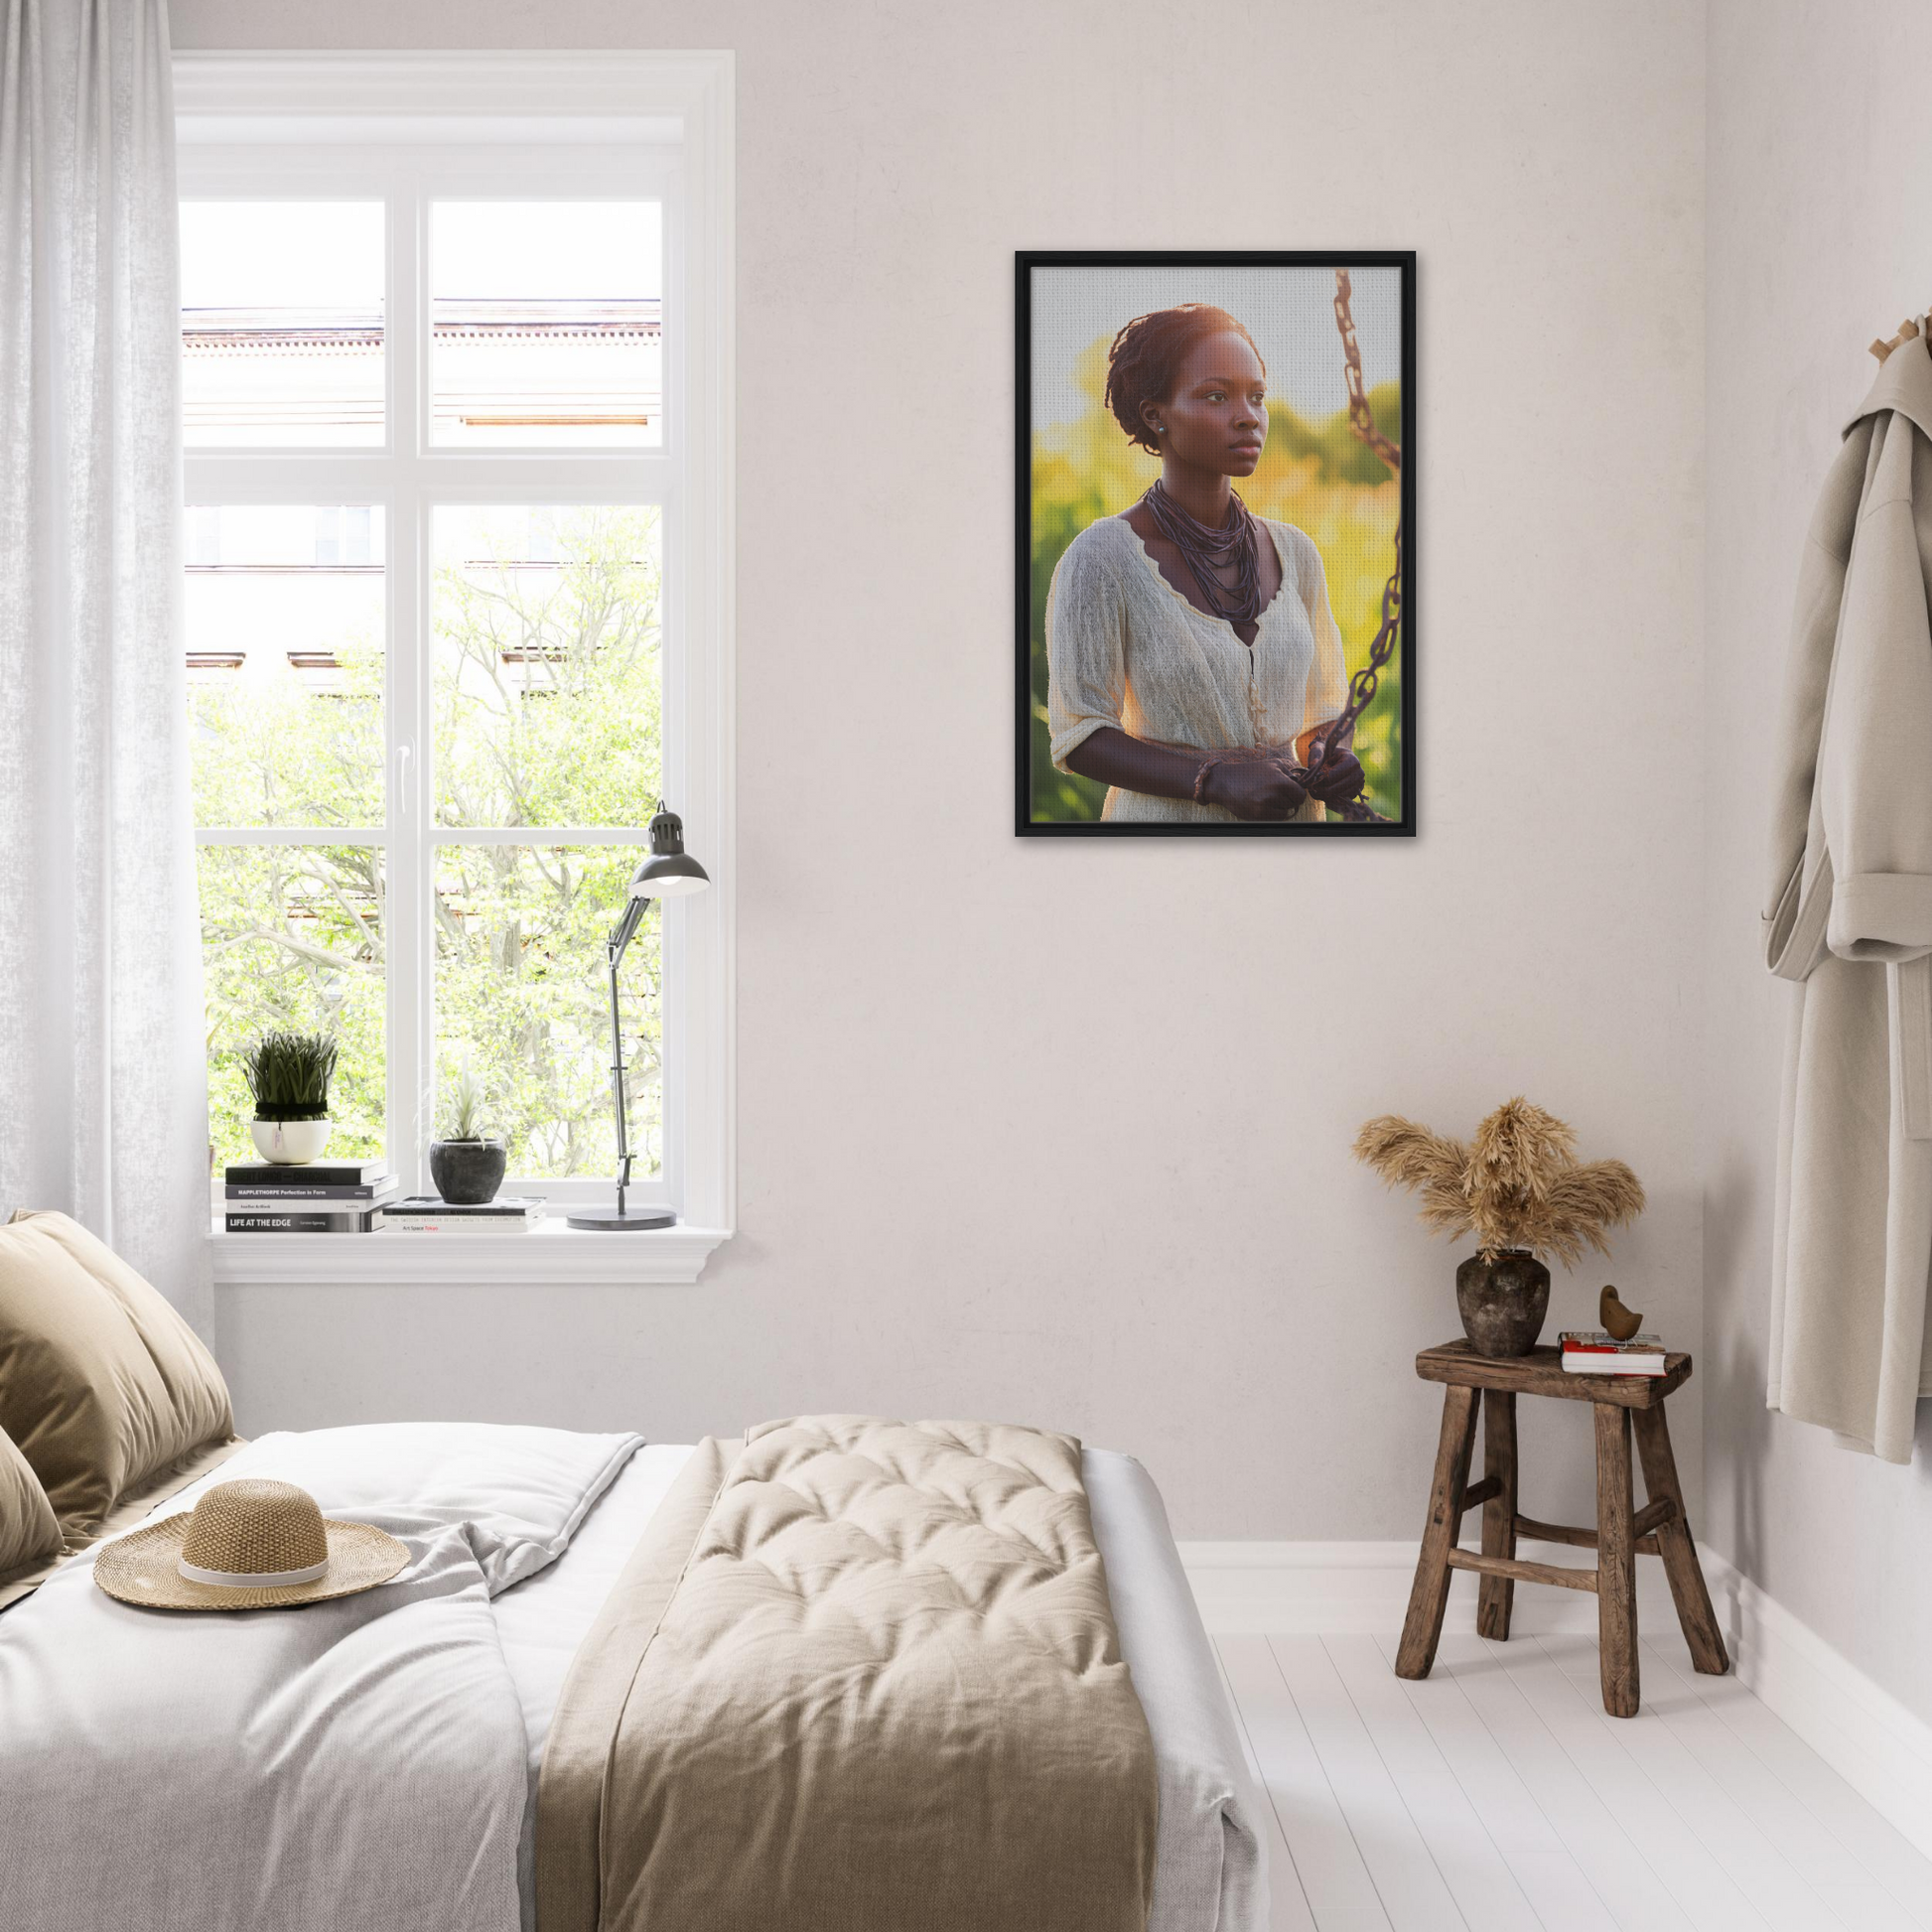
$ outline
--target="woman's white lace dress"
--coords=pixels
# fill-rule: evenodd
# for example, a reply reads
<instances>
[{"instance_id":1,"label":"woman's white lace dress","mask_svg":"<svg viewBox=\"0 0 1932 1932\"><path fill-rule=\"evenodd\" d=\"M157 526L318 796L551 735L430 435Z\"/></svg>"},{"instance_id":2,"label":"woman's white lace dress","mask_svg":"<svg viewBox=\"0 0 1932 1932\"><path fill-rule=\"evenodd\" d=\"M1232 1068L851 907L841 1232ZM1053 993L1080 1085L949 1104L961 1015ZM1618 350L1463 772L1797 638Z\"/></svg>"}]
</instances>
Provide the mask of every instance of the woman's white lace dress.
<instances>
[{"instance_id":1,"label":"woman's white lace dress","mask_svg":"<svg viewBox=\"0 0 1932 1932\"><path fill-rule=\"evenodd\" d=\"M1046 608L1051 755L1057 766L1095 731L1111 725L1138 739L1192 753L1279 745L1294 763L1293 742L1300 734L1338 715L1346 700L1347 677L1341 640L1329 607L1323 567L1314 543L1296 526L1258 519L1282 559L1282 589L1261 616L1254 646L1245 645L1229 621L1200 613L1165 579L1130 524L1118 515L1098 519L1071 542L1054 571ZM1115 788L1109 790L1102 818L1111 822L1195 823L1233 820L1225 809ZM1325 808L1311 798L1296 817L1318 821Z\"/></svg>"}]
</instances>

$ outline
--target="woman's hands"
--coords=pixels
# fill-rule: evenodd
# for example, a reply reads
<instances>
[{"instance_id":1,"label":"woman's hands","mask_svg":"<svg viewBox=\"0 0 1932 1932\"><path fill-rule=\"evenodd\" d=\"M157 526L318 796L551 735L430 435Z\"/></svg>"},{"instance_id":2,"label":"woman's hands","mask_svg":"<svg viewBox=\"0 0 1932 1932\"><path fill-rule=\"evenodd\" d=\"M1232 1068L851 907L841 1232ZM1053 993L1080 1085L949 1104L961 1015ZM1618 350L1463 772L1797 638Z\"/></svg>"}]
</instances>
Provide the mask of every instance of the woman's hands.
<instances>
[{"instance_id":1,"label":"woman's hands","mask_svg":"<svg viewBox=\"0 0 1932 1932\"><path fill-rule=\"evenodd\" d=\"M1362 766L1351 751L1337 751L1321 765L1310 774L1308 788L1315 797L1330 803L1339 803L1357 795L1365 787L1365 776Z\"/></svg>"},{"instance_id":2,"label":"woman's hands","mask_svg":"<svg viewBox=\"0 0 1932 1932\"><path fill-rule=\"evenodd\" d=\"M1249 821L1283 820L1293 817L1309 797L1309 790L1289 775L1286 766L1271 759L1245 759L1216 761L1207 774L1201 793L1202 802L1227 810L1237 818Z\"/></svg>"},{"instance_id":3,"label":"woman's hands","mask_svg":"<svg viewBox=\"0 0 1932 1932\"><path fill-rule=\"evenodd\" d=\"M1351 752L1336 752L1303 782L1291 776L1288 764L1270 759L1226 759L1212 764L1202 788L1202 800L1248 822L1292 819L1310 796L1335 804L1358 795L1364 784L1363 768Z\"/></svg>"},{"instance_id":4,"label":"woman's hands","mask_svg":"<svg viewBox=\"0 0 1932 1932\"><path fill-rule=\"evenodd\" d=\"M1294 817L1311 795L1328 804L1352 798L1362 787L1362 769L1351 752L1338 748L1311 772L1294 778L1298 759L1319 755L1315 734L1299 743L1270 749L1232 748L1220 753L1176 749L1134 738L1112 725L1097 731L1065 757L1067 767L1100 783L1154 796L1204 802L1248 822L1281 821ZM1203 761L1210 765L1196 792Z\"/></svg>"}]
</instances>

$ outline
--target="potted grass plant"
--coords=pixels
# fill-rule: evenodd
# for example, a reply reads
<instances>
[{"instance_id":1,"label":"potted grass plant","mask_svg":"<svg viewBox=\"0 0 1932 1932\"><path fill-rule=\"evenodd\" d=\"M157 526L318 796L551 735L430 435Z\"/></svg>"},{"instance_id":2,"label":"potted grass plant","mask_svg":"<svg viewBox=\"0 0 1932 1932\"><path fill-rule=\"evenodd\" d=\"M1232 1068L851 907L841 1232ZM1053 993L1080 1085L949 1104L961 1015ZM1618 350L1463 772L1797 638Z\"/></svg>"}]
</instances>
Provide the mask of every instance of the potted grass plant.
<instances>
[{"instance_id":1,"label":"potted grass plant","mask_svg":"<svg viewBox=\"0 0 1932 1932\"><path fill-rule=\"evenodd\" d=\"M250 1134L264 1160L281 1165L300 1165L319 1159L328 1143L333 1126L329 1114L329 1085L337 1064L338 1043L328 1035L270 1032L257 1038L242 1054L243 1071L256 1106Z\"/></svg>"},{"instance_id":2,"label":"potted grass plant","mask_svg":"<svg viewBox=\"0 0 1932 1932\"><path fill-rule=\"evenodd\" d=\"M1484 1118L1468 1144L1397 1116L1380 1116L1361 1127L1352 1152L1390 1183L1418 1192L1425 1226L1451 1237L1474 1235L1479 1247L1456 1268L1457 1303L1466 1333L1477 1352L1492 1357L1519 1357L1534 1349L1547 1311L1551 1275L1543 1257L1551 1255L1574 1267L1588 1245L1607 1255L1607 1230L1634 1218L1646 1205L1643 1187L1634 1173L1619 1161L1577 1162L1575 1133L1566 1123L1519 1096Z\"/></svg>"},{"instance_id":3,"label":"potted grass plant","mask_svg":"<svg viewBox=\"0 0 1932 1932\"><path fill-rule=\"evenodd\" d=\"M489 1131L485 1119L485 1095L467 1065L453 1085L444 1113L442 1137L431 1144L428 1155L432 1177L440 1198L451 1205L484 1205L493 1199L503 1179L507 1161L507 1142Z\"/></svg>"}]
</instances>

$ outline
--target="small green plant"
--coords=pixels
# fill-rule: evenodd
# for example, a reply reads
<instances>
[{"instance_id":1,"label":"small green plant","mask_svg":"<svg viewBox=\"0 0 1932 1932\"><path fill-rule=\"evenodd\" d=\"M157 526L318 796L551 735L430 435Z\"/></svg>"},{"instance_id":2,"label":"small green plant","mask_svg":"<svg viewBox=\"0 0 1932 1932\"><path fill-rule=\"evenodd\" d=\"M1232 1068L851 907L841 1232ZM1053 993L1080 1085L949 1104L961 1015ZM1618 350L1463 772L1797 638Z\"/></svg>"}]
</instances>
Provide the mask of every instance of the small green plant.
<instances>
[{"instance_id":1,"label":"small green plant","mask_svg":"<svg viewBox=\"0 0 1932 1932\"><path fill-rule=\"evenodd\" d=\"M467 1064L454 1083L444 1107L442 1139L447 1142L483 1142L490 1137L485 1122L486 1096Z\"/></svg>"},{"instance_id":2,"label":"small green plant","mask_svg":"<svg viewBox=\"0 0 1932 1932\"><path fill-rule=\"evenodd\" d=\"M258 1037L242 1056L244 1075L255 1103L256 1118L269 1122L327 1119L329 1084L337 1065L338 1043L329 1035L271 1032Z\"/></svg>"}]
</instances>

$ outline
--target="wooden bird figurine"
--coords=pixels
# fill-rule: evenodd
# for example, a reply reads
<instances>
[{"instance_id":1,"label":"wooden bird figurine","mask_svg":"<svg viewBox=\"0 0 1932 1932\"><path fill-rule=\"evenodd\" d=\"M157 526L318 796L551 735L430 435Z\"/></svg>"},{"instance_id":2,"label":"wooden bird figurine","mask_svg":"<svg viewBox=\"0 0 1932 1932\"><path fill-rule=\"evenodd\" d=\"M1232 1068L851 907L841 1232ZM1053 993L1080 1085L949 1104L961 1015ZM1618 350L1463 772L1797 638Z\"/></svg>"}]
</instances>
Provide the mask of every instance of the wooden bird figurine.
<instances>
[{"instance_id":1,"label":"wooden bird figurine","mask_svg":"<svg viewBox=\"0 0 1932 1932\"><path fill-rule=\"evenodd\" d=\"M1602 1289L1599 1301L1599 1323L1617 1341L1627 1341L1640 1330L1643 1318L1642 1313L1629 1311L1621 1302L1614 1286L1607 1285Z\"/></svg>"}]
</instances>

